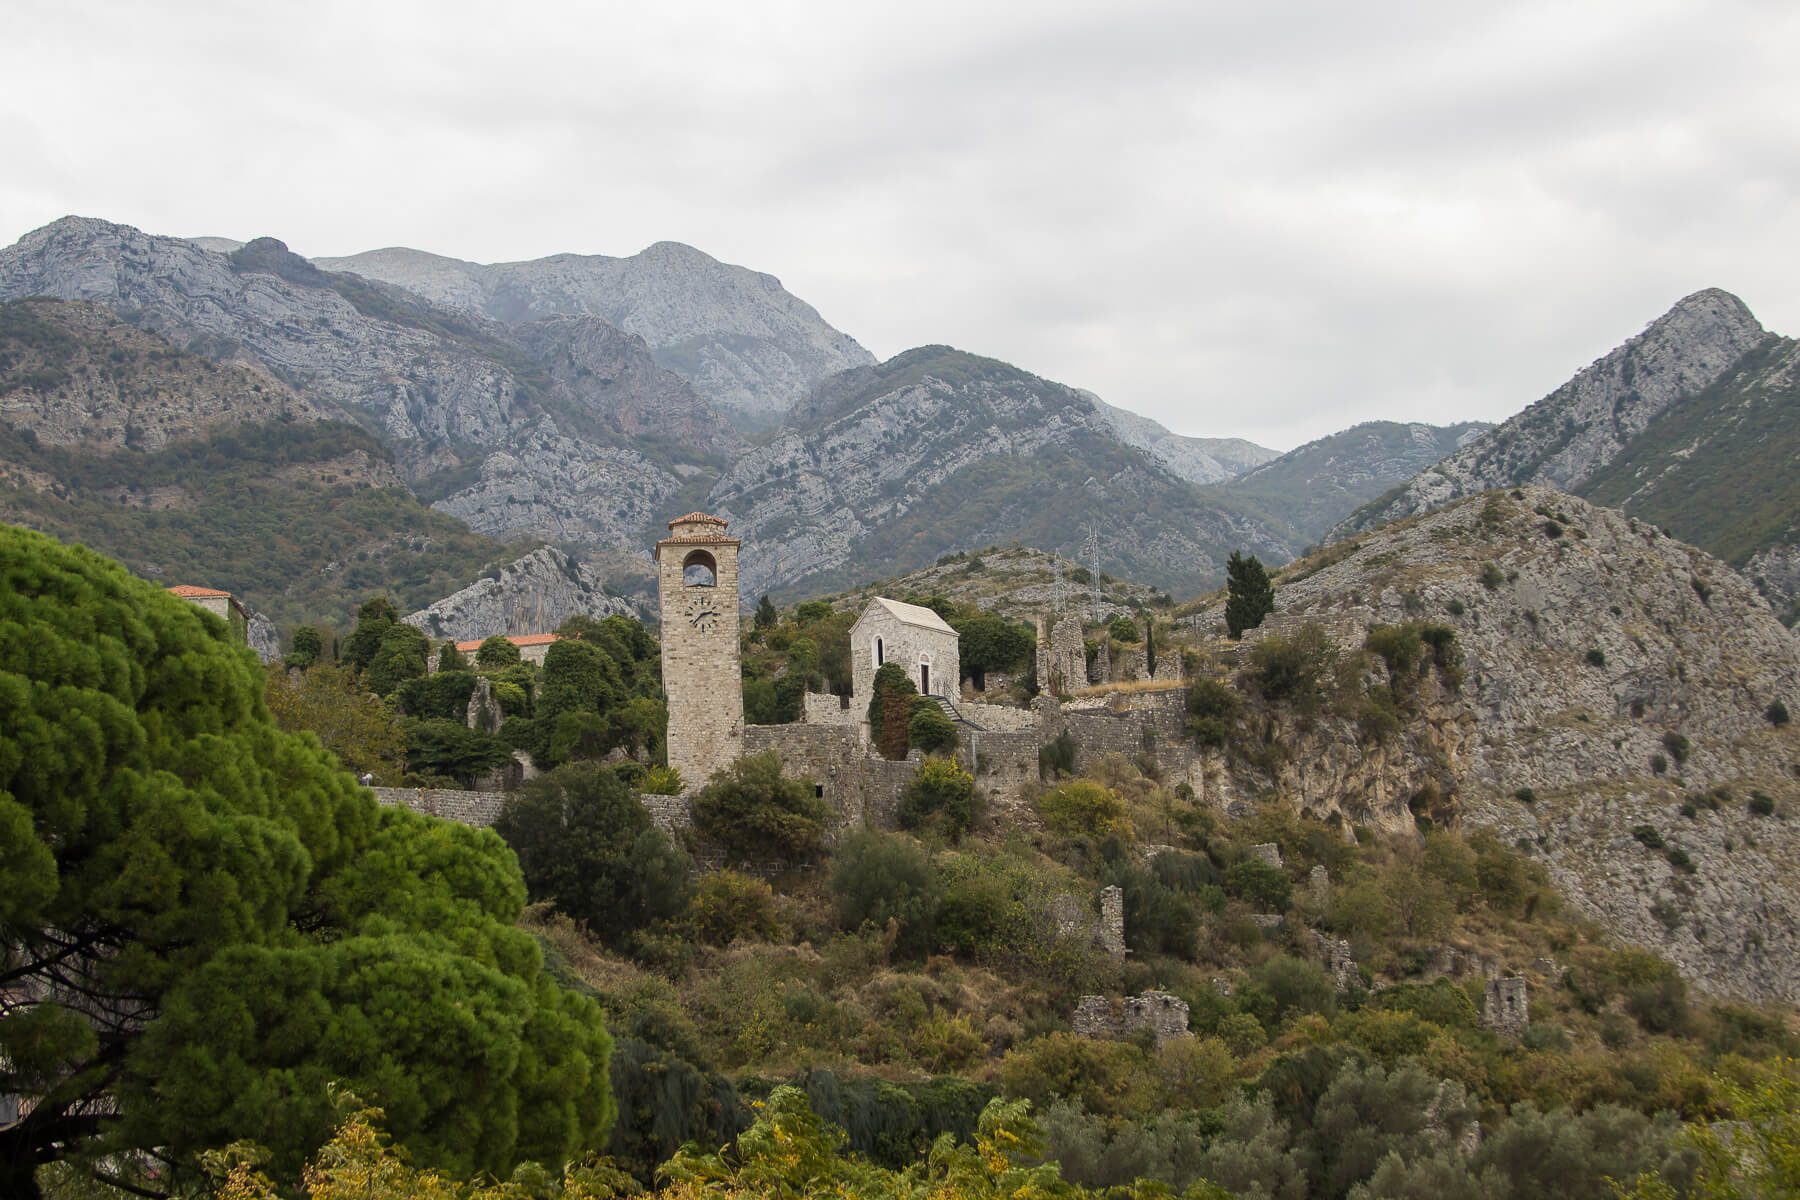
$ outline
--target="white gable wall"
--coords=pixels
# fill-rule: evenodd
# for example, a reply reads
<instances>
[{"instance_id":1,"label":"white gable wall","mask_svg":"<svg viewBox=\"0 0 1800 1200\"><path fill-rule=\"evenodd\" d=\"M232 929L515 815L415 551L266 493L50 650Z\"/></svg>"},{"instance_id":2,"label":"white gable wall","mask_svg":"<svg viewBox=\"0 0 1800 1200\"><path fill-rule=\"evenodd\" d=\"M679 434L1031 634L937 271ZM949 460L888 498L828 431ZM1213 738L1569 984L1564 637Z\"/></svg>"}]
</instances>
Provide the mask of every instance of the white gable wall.
<instances>
[{"instance_id":1,"label":"white gable wall","mask_svg":"<svg viewBox=\"0 0 1800 1200\"><path fill-rule=\"evenodd\" d=\"M901 615L915 606L896 605L879 599L872 601L850 631L853 684L853 709L860 712L872 695L873 679L880 663L899 663L922 694L957 695L960 687L959 636L931 612L931 621L942 628L934 628ZM928 687L920 687L923 675L928 675Z\"/></svg>"}]
</instances>

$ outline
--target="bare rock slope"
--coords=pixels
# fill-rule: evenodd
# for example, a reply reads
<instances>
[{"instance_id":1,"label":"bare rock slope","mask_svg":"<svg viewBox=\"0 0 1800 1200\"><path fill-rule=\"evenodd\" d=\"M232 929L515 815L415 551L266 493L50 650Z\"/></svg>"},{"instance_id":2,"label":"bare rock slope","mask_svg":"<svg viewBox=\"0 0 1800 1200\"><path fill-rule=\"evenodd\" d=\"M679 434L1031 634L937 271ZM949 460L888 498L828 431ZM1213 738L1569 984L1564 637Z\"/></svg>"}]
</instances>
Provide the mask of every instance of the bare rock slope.
<instances>
[{"instance_id":1,"label":"bare rock slope","mask_svg":"<svg viewBox=\"0 0 1800 1200\"><path fill-rule=\"evenodd\" d=\"M1403 753L1377 748L1366 753L1388 759L1389 815L1417 778L1438 772L1467 824L1487 825L1542 859L1575 905L1629 939L1656 948L1706 990L1757 999L1800 1001L1800 733L1771 719L1771 704L1800 705L1800 644L1748 582L1722 562L1642 521L1553 490L1535 487L1471 498L1344 543L1300 565L1280 590L1276 625L1430 621L1454 628L1462 650L1464 680L1435 694ZM1294 746L1294 762L1281 788L1299 804L1326 808L1347 804L1337 758L1349 763L1355 735L1322 727L1312 736L1336 746Z\"/></svg>"},{"instance_id":2,"label":"bare rock slope","mask_svg":"<svg viewBox=\"0 0 1800 1200\"><path fill-rule=\"evenodd\" d=\"M550 633L571 615L586 615L598 618L612 615L639 616L637 610L627 601L607 592L597 572L553 547L541 547L498 569L473 584L401 619L435 638L462 641L502 634Z\"/></svg>"}]
</instances>

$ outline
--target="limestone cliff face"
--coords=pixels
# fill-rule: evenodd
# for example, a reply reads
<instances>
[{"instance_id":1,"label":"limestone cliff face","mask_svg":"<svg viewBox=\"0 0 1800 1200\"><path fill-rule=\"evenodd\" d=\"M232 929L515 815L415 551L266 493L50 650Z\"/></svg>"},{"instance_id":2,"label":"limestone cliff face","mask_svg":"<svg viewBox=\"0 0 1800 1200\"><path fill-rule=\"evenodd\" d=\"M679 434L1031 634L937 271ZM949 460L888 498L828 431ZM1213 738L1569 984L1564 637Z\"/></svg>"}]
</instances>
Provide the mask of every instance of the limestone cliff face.
<instances>
[{"instance_id":1,"label":"limestone cliff face","mask_svg":"<svg viewBox=\"0 0 1800 1200\"><path fill-rule=\"evenodd\" d=\"M542 547L500 568L497 572L402 619L437 639L464 641L499 634L550 633L571 615L639 617L640 613L626 600L606 593L598 572L552 547Z\"/></svg>"},{"instance_id":2,"label":"limestone cliff face","mask_svg":"<svg viewBox=\"0 0 1800 1200\"><path fill-rule=\"evenodd\" d=\"M1721 562L1637 520L1544 487L1463 500L1332 549L1338 560L1279 589L1277 623L1430 620L1456 629L1466 678L1455 692L1427 681L1423 712L1395 744L1371 751L1357 748L1349 725L1298 730L1278 790L1295 803L1373 823L1405 821L1404 801L1431 783L1450 793L1464 823L1490 825L1543 860L1576 907L1673 959L1696 985L1749 998L1800 999L1800 737L1765 716L1772 700L1793 709L1800 694L1800 644L1748 582ZM1643 824L1689 857L1691 872L1632 837ZM1747 803L1755 791L1771 798L1777 813L1757 816Z\"/></svg>"},{"instance_id":3,"label":"limestone cliff face","mask_svg":"<svg viewBox=\"0 0 1800 1200\"><path fill-rule=\"evenodd\" d=\"M802 400L814 385L830 374L873 362L872 356L851 338L828 325L812 307L786 291L775 277L718 261L691 246L662 241L629 258L564 254L527 262L481 265L398 247L314 262L323 269L352 273L394 284L440 304L469 310L507 323L565 314L592 314L649 343L658 364L686 378L709 401L759 418L777 417Z\"/></svg>"},{"instance_id":4,"label":"limestone cliff face","mask_svg":"<svg viewBox=\"0 0 1800 1200\"><path fill-rule=\"evenodd\" d=\"M1411 480L1397 496L1384 498L1360 509L1338 531L1349 532L1422 511L1486 489L1537 483L1570 490L1616 457L1622 448L1674 402L1708 387L1765 338L1766 332L1739 298L1717 288L1689 295L1641 333L1576 375L1570 382Z\"/></svg>"}]
</instances>

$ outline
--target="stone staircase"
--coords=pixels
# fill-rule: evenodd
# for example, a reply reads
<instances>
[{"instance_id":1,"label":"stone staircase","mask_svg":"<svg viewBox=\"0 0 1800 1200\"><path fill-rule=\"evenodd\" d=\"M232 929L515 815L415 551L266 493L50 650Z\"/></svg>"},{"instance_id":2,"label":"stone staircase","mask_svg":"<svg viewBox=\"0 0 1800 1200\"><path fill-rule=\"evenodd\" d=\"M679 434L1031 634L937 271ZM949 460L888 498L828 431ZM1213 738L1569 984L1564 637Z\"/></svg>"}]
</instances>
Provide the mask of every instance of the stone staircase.
<instances>
[{"instance_id":1,"label":"stone staircase","mask_svg":"<svg viewBox=\"0 0 1800 1200\"><path fill-rule=\"evenodd\" d=\"M946 696L931 693L923 698L936 704L952 721L975 731L984 731L982 726L964 717L952 701Z\"/></svg>"}]
</instances>

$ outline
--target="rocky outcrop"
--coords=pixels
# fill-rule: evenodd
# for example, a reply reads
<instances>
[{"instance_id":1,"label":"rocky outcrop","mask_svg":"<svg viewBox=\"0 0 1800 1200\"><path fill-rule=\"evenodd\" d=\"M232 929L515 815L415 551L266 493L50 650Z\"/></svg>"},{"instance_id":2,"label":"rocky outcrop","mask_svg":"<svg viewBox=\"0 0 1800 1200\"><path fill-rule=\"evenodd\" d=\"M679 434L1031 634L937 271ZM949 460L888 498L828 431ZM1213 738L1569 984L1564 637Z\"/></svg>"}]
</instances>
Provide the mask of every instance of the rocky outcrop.
<instances>
[{"instance_id":1,"label":"rocky outcrop","mask_svg":"<svg viewBox=\"0 0 1800 1200\"><path fill-rule=\"evenodd\" d=\"M1766 338L1766 332L1739 298L1717 288L1689 295L1641 333L1576 375L1570 382L1409 481L1398 494L1366 505L1339 527L1339 534L1364 529L1488 489L1535 483L1571 490L1614 458L1627 443L1677 400L1705 389Z\"/></svg>"},{"instance_id":2,"label":"rocky outcrop","mask_svg":"<svg viewBox=\"0 0 1800 1200\"><path fill-rule=\"evenodd\" d=\"M1291 760L1280 769L1279 794L1322 814L1335 808L1354 821L1403 818L1424 794L1439 816L1487 826L1541 859L1577 909L1671 958L1698 987L1755 999L1800 999L1800 830L1783 814L1800 815L1800 733L1765 716L1773 700L1793 709L1800 694L1800 645L1749 583L1720 561L1637 520L1547 488L1476 497L1382 529L1324 553L1333 560L1278 588L1280 610L1289 617L1326 619L1360 606L1381 624L1425 619L1454 628L1463 656L1460 688L1421 685L1422 708L1403 737L1363 748L1354 732L1321 721L1278 738ZM1645 824L1658 830L1664 847L1650 850L1633 832Z\"/></svg>"},{"instance_id":3,"label":"rocky outcrop","mask_svg":"<svg viewBox=\"0 0 1800 1200\"><path fill-rule=\"evenodd\" d=\"M522 322L555 315L592 313L615 327L646 339L659 365L686 378L710 402L765 420L786 412L827 375L874 361L853 339L828 325L812 307L786 291L775 277L718 261L691 246L661 241L629 258L564 254L527 262L481 265L397 247L315 262L318 266L395 284L438 303L468 310L504 322Z\"/></svg>"},{"instance_id":4,"label":"rocky outcrop","mask_svg":"<svg viewBox=\"0 0 1800 1200\"><path fill-rule=\"evenodd\" d=\"M571 615L586 615L598 618L613 615L636 617L641 614L626 600L607 593L597 572L554 548L544 546L499 569L495 573L423 609L401 618L438 640L465 641L497 634L550 633Z\"/></svg>"}]
</instances>

